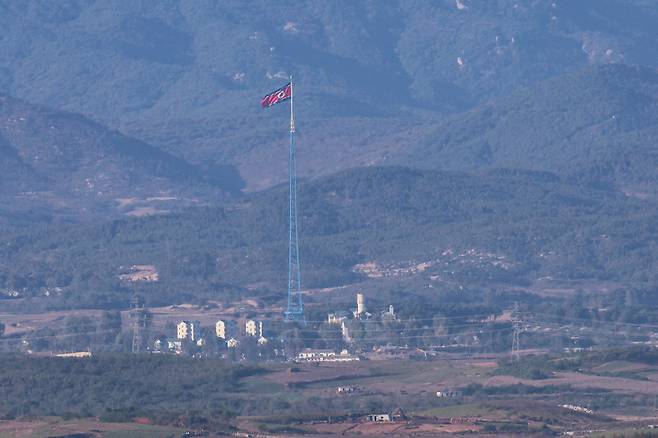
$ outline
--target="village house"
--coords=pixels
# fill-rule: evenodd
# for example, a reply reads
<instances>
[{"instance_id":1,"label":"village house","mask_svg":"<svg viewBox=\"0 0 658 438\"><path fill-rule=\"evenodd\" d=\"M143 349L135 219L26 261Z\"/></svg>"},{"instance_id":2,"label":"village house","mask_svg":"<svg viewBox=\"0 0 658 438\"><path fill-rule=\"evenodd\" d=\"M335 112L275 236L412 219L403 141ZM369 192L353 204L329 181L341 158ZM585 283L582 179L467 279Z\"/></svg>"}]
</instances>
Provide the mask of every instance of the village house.
<instances>
[{"instance_id":1,"label":"village house","mask_svg":"<svg viewBox=\"0 0 658 438\"><path fill-rule=\"evenodd\" d=\"M357 386L338 386L336 392L339 395L353 394L361 389Z\"/></svg>"},{"instance_id":2,"label":"village house","mask_svg":"<svg viewBox=\"0 0 658 438\"><path fill-rule=\"evenodd\" d=\"M336 355L335 351L328 349L311 349L307 348L302 351L298 354L297 359L303 361L316 362L323 361L327 359L335 357Z\"/></svg>"},{"instance_id":3,"label":"village house","mask_svg":"<svg viewBox=\"0 0 658 438\"><path fill-rule=\"evenodd\" d=\"M461 398L462 396L462 392L458 390L450 389L442 389L444 390L437 391L436 394L437 398L452 399Z\"/></svg>"},{"instance_id":4,"label":"village house","mask_svg":"<svg viewBox=\"0 0 658 438\"><path fill-rule=\"evenodd\" d=\"M180 341L167 341L167 348L169 352L172 352L176 354L182 354L182 342Z\"/></svg>"},{"instance_id":5,"label":"village house","mask_svg":"<svg viewBox=\"0 0 658 438\"><path fill-rule=\"evenodd\" d=\"M366 417L367 421L372 422L391 422L391 415L389 414L368 414Z\"/></svg>"},{"instance_id":6,"label":"village house","mask_svg":"<svg viewBox=\"0 0 658 438\"><path fill-rule=\"evenodd\" d=\"M349 313L345 311L337 311L339 312L329 313L327 317L327 322L330 324L337 325L341 325L342 322L348 319Z\"/></svg>"},{"instance_id":7,"label":"village house","mask_svg":"<svg viewBox=\"0 0 658 438\"><path fill-rule=\"evenodd\" d=\"M335 351L326 349L306 349L298 354L296 361L309 362L342 362L359 361L360 357L351 355L347 350L343 350L337 355Z\"/></svg>"},{"instance_id":8,"label":"village house","mask_svg":"<svg viewBox=\"0 0 658 438\"><path fill-rule=\"evenodd\" d=\"M403 421L407 420L407 417L402 409L399 408L391 413L369 414L365 417L367 421L379 423L384 422L392 422Z\"/></svg>"}]
</instances>

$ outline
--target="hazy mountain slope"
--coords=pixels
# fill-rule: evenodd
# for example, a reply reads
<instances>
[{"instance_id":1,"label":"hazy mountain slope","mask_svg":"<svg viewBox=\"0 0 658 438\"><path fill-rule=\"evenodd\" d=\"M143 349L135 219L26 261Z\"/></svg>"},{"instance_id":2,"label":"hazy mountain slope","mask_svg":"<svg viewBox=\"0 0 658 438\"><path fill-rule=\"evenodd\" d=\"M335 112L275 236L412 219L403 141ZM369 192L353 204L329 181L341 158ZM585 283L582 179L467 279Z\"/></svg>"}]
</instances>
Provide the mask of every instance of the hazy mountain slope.
<instances>
[{"instance_id":1,"label":"hazy mountain slope","mask_svg":"<svg viewBox=\"0 0 658 438\"><path fill-rule=\"evenodd\" d=\"M160 209L176 209L190 204L192 198L198 198L195 202L204 204L213 200L225 199L234 187L219 184L221 175L213 176L182 160L142 142L110 130L77 114L63 112L29 104L17 99L0 96L0 181L2 188L0 195L7 203L5 207L8 211L43 207L42 214L48 215L57 212L64 217L77 218L92 216L112 215L138 207ZM172 198L165 206L156 199L148 206L148 198Z\"/></svg>"},{"instance_id":2,"label":"hazy mountain slope","mask_svg":"<svg viewBox=\"0 0 658 438\"><path fill-rule=\"evenodd\" d=\"M489 98L504 95L523 85L589 65L621 62L657 66L658 9L648 0L563 1L467 0L364 2L308 2L176 1L161 3L125 1L97 2L69 0L58 2L0 2L0 92L84 114L152 144L162 145L194 162L238 165L252 187L262 187L284 178L286 166L263 166L263 151L276 156L286 129L283 111L260 112L259 97L283 82L293 72L299 82L300 129L309 131L306 142L319 150L330 148L346 158L333 158L332 169L354 165L354 157L345 151L351 142L368 149L387 139L388 133L409 129L409 119L425 112L448 113L469 108ZM300 172L316 174L313 163L301 163ZM337 140L330 134L338 132L342 137Z\"/></svg>"},{"instance_id":3,"label":"hazy mountain slope","mask_svg":"<svg viewBox=\"0 0 658 438\"><path fill-rule=\"evenodd\" d=\"M300 231L304 287L336 286L360 281L407 280L442 288L529 284L547 275L555 280L650 282L656 278L656 212L652 206L614 192L566 184L554 175L543 173L499 171L475 175L417 170L393 167L357 169L303 183L300 188ZM284 297L287 253L286 188L279 187L242 199L238 204L220 209L192 209L182 214L116 221L109 224L54 228L21 235L6 235L0 253L4 285L28 295L41 295L44 286L61 286L65 290L49 301L55 305L127 304L131 290L119 285L118 274L132 264L154 264L160 273L160 283L142 288L151 302L166 303L223 296L227 284L237 287L256 286L269 290L276 301Z\"/></svg>"},{"instance_id":4,"label":"hazy mountain slope","mask_svg":"<svg viewBox=\"0 0 658 438\"><path fill-rule=\"evenodd\" d=\"M22 159L16 149L0 134L0 168L2 171L0 174L0 180L3 191L10 190L17 190L29 187L42 189L45 187L44 182Z\"/></svg>"},{"instance_id":5,"label":"hazy mountain slope","mask_svg":"<svg viewBox=\"0 0 658 438\"><path fill-rule=\"evenodd\" d=\"M621 187L655 191L658 186L658 155L655 147L658 141L658 71L649 68L612 65L591 68L548 80L529 88L484 104L474 110L450 118L438 124L417 144L399 151L402 162L433 168L468 170L497 167L508 167L550 171L582 180L611 182Z\"/></svg>"}]
</instances>

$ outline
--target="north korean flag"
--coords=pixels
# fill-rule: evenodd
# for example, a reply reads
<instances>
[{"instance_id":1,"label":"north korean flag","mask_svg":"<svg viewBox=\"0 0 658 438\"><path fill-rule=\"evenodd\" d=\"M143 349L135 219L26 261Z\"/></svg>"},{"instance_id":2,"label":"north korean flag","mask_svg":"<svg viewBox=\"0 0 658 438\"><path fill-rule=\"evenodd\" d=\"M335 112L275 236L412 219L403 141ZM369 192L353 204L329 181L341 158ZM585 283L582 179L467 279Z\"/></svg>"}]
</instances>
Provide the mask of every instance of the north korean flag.
<instances>
[{"instance_id":1,"label":"north korean flag","mask_svg":"<svg viewBox=\"0 0 658 438\"><path fill-rule=\"evenodd\" d=\"M281 88L263 97L261 101L262 108L266 108L278 103L286 100L291 98L292 92L292 85L293 84L289 83Z\"/></svg>"}]
</instances>

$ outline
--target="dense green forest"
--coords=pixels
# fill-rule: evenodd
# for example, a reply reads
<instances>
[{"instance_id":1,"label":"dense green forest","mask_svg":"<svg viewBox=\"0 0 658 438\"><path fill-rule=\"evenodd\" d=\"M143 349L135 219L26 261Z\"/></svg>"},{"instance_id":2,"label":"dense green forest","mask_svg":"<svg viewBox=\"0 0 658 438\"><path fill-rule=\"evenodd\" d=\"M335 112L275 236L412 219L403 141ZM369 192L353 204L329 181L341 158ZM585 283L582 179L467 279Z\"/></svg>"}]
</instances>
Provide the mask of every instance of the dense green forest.
<instances>
[{"instance_id":1,"label":"dense green forest","mask_svg":"<svg viewBox=\"0 0 658 438\"><path fill-rule=\"evenodd\" d=\"M389 167L355 169L332 176L303 182L300 187L301 246L304 286L309 287L328 287L369 280L365 272L354 268L358 264L375 261L382 271L402 268L401 278L429 280L434 275L440 288L499 284L528 285L539 277L549 276L557 280L606 281L651 287L657 279L658 269L655 265L657 212L653 204L625 196L612 189L571 184L550 173L504 170L492 171L475 175ZM121 269L134 264L154 264L162 281L140 287L150 304L165 304L210 298L227 299L241 295L247 285L260 284L251 294L279 296L285 282L287 206L285 186L248 196L228 207L192 209L184 213L114 221L102 224L49 226L3 234L0 252L0 280L5 290L17 291L21 297L43 297L41 302L53 307L126 307L132 288L118 280ZM430 263L422 272L403 271L425 261Z\"/></svg>"},{"instance_id":2,"label":"dense green forest","mask_svg":"<svg viewBox=\"0 0 658 438\"><path fill-rule=\"evenodd\" d=\"M0 386L4 390L0 404L0 419L10 419L19 417L52 415L76 418L98 416L102 421L129 422L138 417L145 417L156 423L202 428L226 432L239 415L272 416L279 425L295 421L295 418L338 416L357 418L372 409L394 410L401 402L405 407L419 408L433 402L435 398L431 394L402 396L392 399L376 394L355 398L320 397L303 392L304 387L290 388L282 384L253 379L274 369L229 364L221 360L192 359L165 355L138 355L117 354L99 356L82 360L45 357L13 356L4 355L0 357ZM368 376L387 378L387 374L373 366Z\"/></svg>"},{"instance_id":3,"label":"dense green forest","mask_svg":"<svg viewBox=\"0 0 658 438\"><path fill-rule=\"evenodd\" d=\"M240 389L241 379L260 372L259 368L228 364L219 360L203 360L166 356L147 355L139 356L118 354L95 357L85 360L75 360L47 357L3 356L0 362L0 386L3 390L3 396L0 401L0 418L41 415L71 415L77 417L99 416L110 421L130 421L137 416L150 416L167 423L173 423L181 416L188 418L201 411L204 415L203 420L206 424L211 419L220 424L241 409L239 399L231 400Z\"/></svg>"}]
</instances>

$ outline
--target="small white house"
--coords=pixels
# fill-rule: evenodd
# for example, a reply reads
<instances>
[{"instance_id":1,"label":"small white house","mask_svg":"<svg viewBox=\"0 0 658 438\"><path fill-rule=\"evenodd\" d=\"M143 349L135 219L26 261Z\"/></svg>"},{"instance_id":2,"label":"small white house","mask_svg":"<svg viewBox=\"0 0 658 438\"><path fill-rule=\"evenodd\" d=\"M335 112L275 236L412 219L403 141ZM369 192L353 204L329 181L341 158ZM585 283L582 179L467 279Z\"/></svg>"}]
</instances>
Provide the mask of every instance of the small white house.
<instances>
[{"instance_id":1,"label":"small white house","mask_svg":"<svg viewBox=\"0 0 658 438\"><path fill-rule=\"evenodd\" d=\"M370 414L366 417L369 422L391 422L391 415L389 414Z\"/></svg>"}]
</instances>

